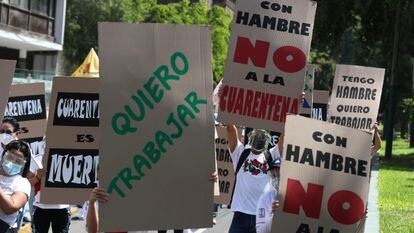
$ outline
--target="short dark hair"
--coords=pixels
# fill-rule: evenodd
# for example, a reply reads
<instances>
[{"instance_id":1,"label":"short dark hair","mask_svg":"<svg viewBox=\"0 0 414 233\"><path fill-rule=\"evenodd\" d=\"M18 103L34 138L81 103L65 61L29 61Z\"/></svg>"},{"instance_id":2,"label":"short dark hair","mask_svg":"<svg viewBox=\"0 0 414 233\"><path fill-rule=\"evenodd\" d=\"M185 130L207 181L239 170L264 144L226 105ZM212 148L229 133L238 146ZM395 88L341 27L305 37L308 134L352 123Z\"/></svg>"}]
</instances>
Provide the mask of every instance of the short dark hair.
<instances>
[{"instance_id":1,"label":"short dark hair","mask_svg":"<svg viewBox=\"0 0 414 233\"><path fill-rule=\"evenodd\" d=\"M28 173L30 168L31 152L28 143L22 140L13 140L6 145L4 150L3 153L3 157L6 151L16 150L22 152L26 161L24 168L21 175L22 177L26 177Z\"/></svg>"},{"instance_id":2,"label":"short dark hair","mask_svg":"<svg viewBox=\"0 0 414 233\"><path fill-rule=\"evenodd\" d=\"M13 128L13 132L16 132L20 130L20 125L17 119L13 117L4 117L3 121L1 122L4 123L8 123L12 125L14 129Z\"/></svg>"}]
</instances>

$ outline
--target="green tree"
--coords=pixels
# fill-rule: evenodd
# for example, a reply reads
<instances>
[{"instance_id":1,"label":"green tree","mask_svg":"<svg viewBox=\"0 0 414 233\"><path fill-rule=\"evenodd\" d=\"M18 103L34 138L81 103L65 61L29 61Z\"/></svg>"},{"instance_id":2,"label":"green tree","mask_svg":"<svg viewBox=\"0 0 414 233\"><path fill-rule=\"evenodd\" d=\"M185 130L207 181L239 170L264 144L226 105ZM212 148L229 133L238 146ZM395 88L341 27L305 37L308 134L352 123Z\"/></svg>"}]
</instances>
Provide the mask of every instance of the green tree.
<instances>
[{"instance_id":1,"label":"green tree","mask_svg":"<svg viewBox=\"0 0 414 233\"><path fill-rule=\"evenodd\" d=\"M97 49L98 34L97 23L101 21L120 21L123 13L120 9L119 2L121 1L111 0L97 0L93 1L75 0L67 1L67 6L65 30L64 54L66 61L66 72L73 72L76 68L83 60L91 48Z\"/></svg>"}]
</instances>

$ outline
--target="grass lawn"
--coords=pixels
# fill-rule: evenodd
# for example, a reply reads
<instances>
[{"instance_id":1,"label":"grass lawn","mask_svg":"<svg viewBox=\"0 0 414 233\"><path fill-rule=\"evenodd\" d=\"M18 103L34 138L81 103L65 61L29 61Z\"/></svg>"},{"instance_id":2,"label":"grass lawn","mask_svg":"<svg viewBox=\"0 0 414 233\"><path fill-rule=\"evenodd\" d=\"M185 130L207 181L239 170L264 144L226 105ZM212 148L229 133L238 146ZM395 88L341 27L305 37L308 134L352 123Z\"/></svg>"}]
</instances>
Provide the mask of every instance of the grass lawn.
<instances>
[{"instance_id":1,"label":"grass lawn","mask_svg":"<svg viewBox=\"0 0 414 233\"><path fill-rule=\"evenodd\" d=\"M414 233L414 148L409 148L408 143L399 138L393 141L393 157L391 161L386 161L383 156L385 149L385 141L382 145L380 161L379 184L379 200L380 222L380 233Z\"/></svg>"}]
</instances>

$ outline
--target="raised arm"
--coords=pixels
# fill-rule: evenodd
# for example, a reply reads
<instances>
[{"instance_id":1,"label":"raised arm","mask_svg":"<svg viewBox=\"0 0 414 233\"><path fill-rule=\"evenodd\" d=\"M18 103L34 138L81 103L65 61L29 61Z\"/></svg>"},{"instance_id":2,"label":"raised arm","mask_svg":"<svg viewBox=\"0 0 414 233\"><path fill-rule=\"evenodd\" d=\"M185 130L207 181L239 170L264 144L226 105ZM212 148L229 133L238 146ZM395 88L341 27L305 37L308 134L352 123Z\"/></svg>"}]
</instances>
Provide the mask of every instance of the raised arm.
<instances>
[{"instance_id":1,"label":"raised arm","mask_svg":"<svg viewBox=\"0 0 414 233\"><path fill-rule=\"evenodd\" d=\"M106 192L102 189L98 188L94 188L91 192L89 198L89 204L88 208L87 213L86 225L88 233L98 233L99 229L99 219L96 206L96 201L103 202L107 202L109 199L109 194L105 193Z\"/></svg>"},{"instance_id":2,"label":"raised arm","mask_svg":"<svg viewBox=\"0 0 414 233\"><path fill-rule=\"evenodd\" d=\"M236 126L232 124L228 124L227 127L227 133L228 145L231 153L233 153L235 150L238 143L238 134Z\"/></svg>"}]
</instances>

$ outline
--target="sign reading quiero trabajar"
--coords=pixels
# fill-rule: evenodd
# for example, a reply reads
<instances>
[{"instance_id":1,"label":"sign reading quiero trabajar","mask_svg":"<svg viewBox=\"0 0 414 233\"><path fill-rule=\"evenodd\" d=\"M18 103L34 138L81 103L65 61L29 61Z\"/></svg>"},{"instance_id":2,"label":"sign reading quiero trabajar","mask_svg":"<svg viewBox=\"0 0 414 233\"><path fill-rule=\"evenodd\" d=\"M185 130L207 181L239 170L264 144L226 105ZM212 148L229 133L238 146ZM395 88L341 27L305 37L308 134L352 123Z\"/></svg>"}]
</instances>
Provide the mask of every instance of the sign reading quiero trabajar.
<instances>
[{"instance_id":1,"label":"sign reading quiero trabajar","mask_svg":"<svg viewBox=\"0 0 414 233\"><path fill-rule=\"evenodd\" d=\"M213 184L209 179L215 169L213 108L211 97L213 89L212 78L210 29L206 27L182 25L142 24L102 23L99 26L99 43L101 63L101 107L100 184L111 196L111 200L100 208L100 231L110 231L203 228L212 226ZM135 221L125 217L126 213L134 217Z\"/></svg>"},{"instance_id":2,"label":"sign reading quiero trabajar","mask_svg":"<svg viewBox=\"0 0 414 233\"><path fill-rule=\"evenodd\" d=\"M287 113L298 114L300 105L299 97L303 89L305 73L307 65L307 59L310 48L317 2L306 0L278 0L276 1L237 1L233 19L232 30L224 73L223 86L219 109L219 121L225 123L230 123L255 128L262 128L281 133Z\"/></svg>"},{"instance_id":3,"label":"sign reading quiero trabajar","mask_svg":"<svg viewBox=\"0 0 414 233\"><path fill-rule=\"evenodd\" d=\"M98 185L99 147L99 79L78 79L67 77L55 77L53 82L49 115L46 133L46 147L43 165L46 169L46 173L42 183L40 199L41 203L50 204L80 204L87 200L91 189Z\"/></svg>"}]
</instances>

